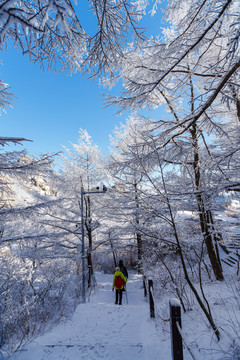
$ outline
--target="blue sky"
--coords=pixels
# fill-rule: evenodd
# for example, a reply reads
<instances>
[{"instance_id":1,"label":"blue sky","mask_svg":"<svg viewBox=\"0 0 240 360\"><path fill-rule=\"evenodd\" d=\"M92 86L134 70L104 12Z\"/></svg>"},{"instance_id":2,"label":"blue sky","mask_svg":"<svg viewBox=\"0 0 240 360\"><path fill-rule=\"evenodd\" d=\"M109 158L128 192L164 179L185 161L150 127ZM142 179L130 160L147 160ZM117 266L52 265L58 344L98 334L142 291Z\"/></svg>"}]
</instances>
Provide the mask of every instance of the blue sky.
<instances>
[{"instance_id":1,"label":"blue sky","mask_svg":"<svg viewBox=\"0 0 240 360\"><path fill-rule=\"evenodd\" d=\"M62 149L62 145L69 146L69 142L77 143L78 133L79 128L87 129L96 144L107 151L109 134L120 119L113 115L116 109L112 108L104 108L103 100L101 97L105 89L99 87L97 81L89 80L78 73L71 76L62 73L58 74L51 72L45 72L41 70L39 64L34 64L30 63L29 59L18 52L15 48L11 47L8 51L1 54L3 64L0 68L1 79L11 86L11 92L15 94L17 98L14 100L13 109L8 107L7 112L1 116L1 136L14 136L23 137L33 140L33 143L25 143L24 147L31 152L36 153L56 152Z\"/></svg>"},{"instance_id":2,"label":"blue sky","mask_svg":"<svg viewBox=\"0 0 240 360\"><path fill-rule=\"evenodd\" d=\"M87 79L87 77L82 77L80 73L70 76L63 73L58 74L51 72L45 72L40 69L40 65L31 63L28 57L23 55L19 52L13 46L9 45L8 50L1 53L0 77L2 81L9 84L11 88L11 92L15 94L16 98L13 104L13 108L8 107L7 113L2 115L0 124L1 132L1 136L23 137L32 140L32 143L25 143L23 148L27 149L30 155L34 154L58 152L63 150L63 146L71 147L70 142L76 143L78 138L78 132L80 128L87 129L88 133L92 136L94 142L106 153L108 152L109 140L109 136L116 125L121 121L125 121L127 114L120 118L115 115L116 107L104 108L103 98L100 96L108 90L99 87L97 81ZM93 26L94 22L93 16L81 5L81 14L80 18L84 16L84 22L89 26ZM153 22L149 15L145 21L148 28L148 33L151 33L151 28L155 33L160 29L159 21ZM83 2L85 7L88 2Z\"/></svg>"}]
</instances>

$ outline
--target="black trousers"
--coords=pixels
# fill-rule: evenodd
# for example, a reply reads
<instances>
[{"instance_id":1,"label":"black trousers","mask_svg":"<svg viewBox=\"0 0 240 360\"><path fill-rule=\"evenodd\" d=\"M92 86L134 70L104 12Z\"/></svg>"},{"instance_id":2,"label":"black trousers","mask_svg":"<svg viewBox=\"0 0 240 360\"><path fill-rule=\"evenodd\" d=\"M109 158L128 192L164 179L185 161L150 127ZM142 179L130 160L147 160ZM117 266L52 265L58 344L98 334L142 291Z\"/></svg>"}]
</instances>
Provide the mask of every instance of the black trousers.
<instances>
[{"instance_id":1,"label":"black trousers","mask_svg":"<svg viewBox=\"0 0 240 360\"><path fill-rule=\"evenodd\" d=\"M122 295L123 289L116 289L116 305L118 302L121 306L122 302ZM119 303L118 301L119 299Z\"/></svg>"}]
</instances>

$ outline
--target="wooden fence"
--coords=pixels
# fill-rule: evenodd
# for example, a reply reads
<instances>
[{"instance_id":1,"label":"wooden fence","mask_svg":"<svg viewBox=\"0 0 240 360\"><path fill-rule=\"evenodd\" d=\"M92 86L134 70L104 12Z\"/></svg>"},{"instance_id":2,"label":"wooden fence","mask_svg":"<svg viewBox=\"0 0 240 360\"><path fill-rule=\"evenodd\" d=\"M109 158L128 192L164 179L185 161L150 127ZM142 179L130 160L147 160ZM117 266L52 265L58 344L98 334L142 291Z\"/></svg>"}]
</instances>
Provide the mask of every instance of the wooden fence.
<instances>
[{"instance_id":1,"label":"wooden fence","mask_svg":"<svg viewBox=\"0 0 240 360\"><path fill-rule=\"evenodd\" d=\"M171 340L172 360L183 360L183 349L181 331L182 324L181 319L181 305L179 299L174 298L169 301L170 313L170 320ZM147 280L146 276L143 276L143 280L144 296L149 297L150 315L151 318L155 318L155 314L154 293L153 280L149 279Z\"/></svg>"}]
</instances>

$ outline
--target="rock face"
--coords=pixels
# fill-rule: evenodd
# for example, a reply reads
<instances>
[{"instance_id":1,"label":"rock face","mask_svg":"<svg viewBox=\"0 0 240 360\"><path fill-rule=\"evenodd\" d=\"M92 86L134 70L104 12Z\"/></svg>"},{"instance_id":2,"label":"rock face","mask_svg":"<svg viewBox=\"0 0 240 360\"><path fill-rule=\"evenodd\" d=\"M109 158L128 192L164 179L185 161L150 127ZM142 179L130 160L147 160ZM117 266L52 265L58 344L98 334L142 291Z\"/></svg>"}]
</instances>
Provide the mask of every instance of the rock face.
<instances>
[{"instance_id":1,"label":"rock face","mask_svg":"<svg viewBox=\"0 0 240 360\"><path fill-rule=\"evenodd\" d=\"M31 180L32 184L40 190L41 190L47 194L51 195L49 194L57 195L56 191L50 187L44 179L40 177L32 177Z\"/></svg>"},{"instance_id":2,"label":"rock face","mask_svg":"<svg viewBox=\"0 0 240 360\"><path fill-rule=\"evenodd\" d=\"M52 196L56 197L57 193L48 183L47 177L43 175L34 176L26 175L17 176L12 176L8 174L7 176L0 175L0 207L12 207L18 205L28 204L33 202L33 200L40 196Z\"/></svg>"}]
</instances>

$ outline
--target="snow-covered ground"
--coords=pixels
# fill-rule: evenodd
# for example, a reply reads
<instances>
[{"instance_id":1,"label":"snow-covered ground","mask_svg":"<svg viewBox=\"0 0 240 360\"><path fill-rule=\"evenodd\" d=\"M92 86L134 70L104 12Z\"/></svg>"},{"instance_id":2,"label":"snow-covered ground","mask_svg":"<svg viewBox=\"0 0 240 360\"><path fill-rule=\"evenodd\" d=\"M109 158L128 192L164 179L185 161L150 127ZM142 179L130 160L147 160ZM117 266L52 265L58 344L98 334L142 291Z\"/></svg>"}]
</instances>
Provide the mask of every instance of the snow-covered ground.
<instances>
[{"instance_id":1,"label":"snow-covered ground","mask_svg":"<svg viewBox=\"0 0 240 360\"><path fill-rule=\"evenodd\" d=\"M171 350L168 296L167 292L155 302L156 320L150 319L149 305L144 296L142 285L142 277L131 271L127 286L128 305L124 294L122 306L115 305L115 295L112 291L112 275L97 272L97 286L95 290L87 300L86 304L81 304L77 307L72 319L56 326L50 332L38 337L6 359L15 360L97 360L101 359L108 360L171 360ZM240 290L232 269L226 266L226 282L209 282L205 284L206 296L211 305L211 310L216 324L220 331L222 341L218 342L198 305L192 303L192 311L182 312L182 322L183 326L182 333L184 341L184 360L232 360L240 359L240 339L239 335L240 321L240 302L239 298Z\"/></svg>"},{"instance_id":2,"label":"snow-covered ground","mask_svg":"<svg viewBox=\"0 0 240 360\"><path fill-rule=\"evenodd\" d=\"M171 349L169 333L163 334L161 330L156 328L155 321L150 319L149 310L149 306L144 297L144 292L142 286L142 277L135 273L131 273L127 284L128 304L126 302L126 297L124 293L123 298L123 306L113 304L115 300L112 290L112 275L108 275L101 273L97 273L97 287L96 292L92 293L86 304L80 304L77 308L71 320L57 326L50 332L34 340L25 347L11 356L11 360L97 360L101 359L108 360L145 360L149 359L154 360L171 360Z\"/></svg>"}]
</instances>

